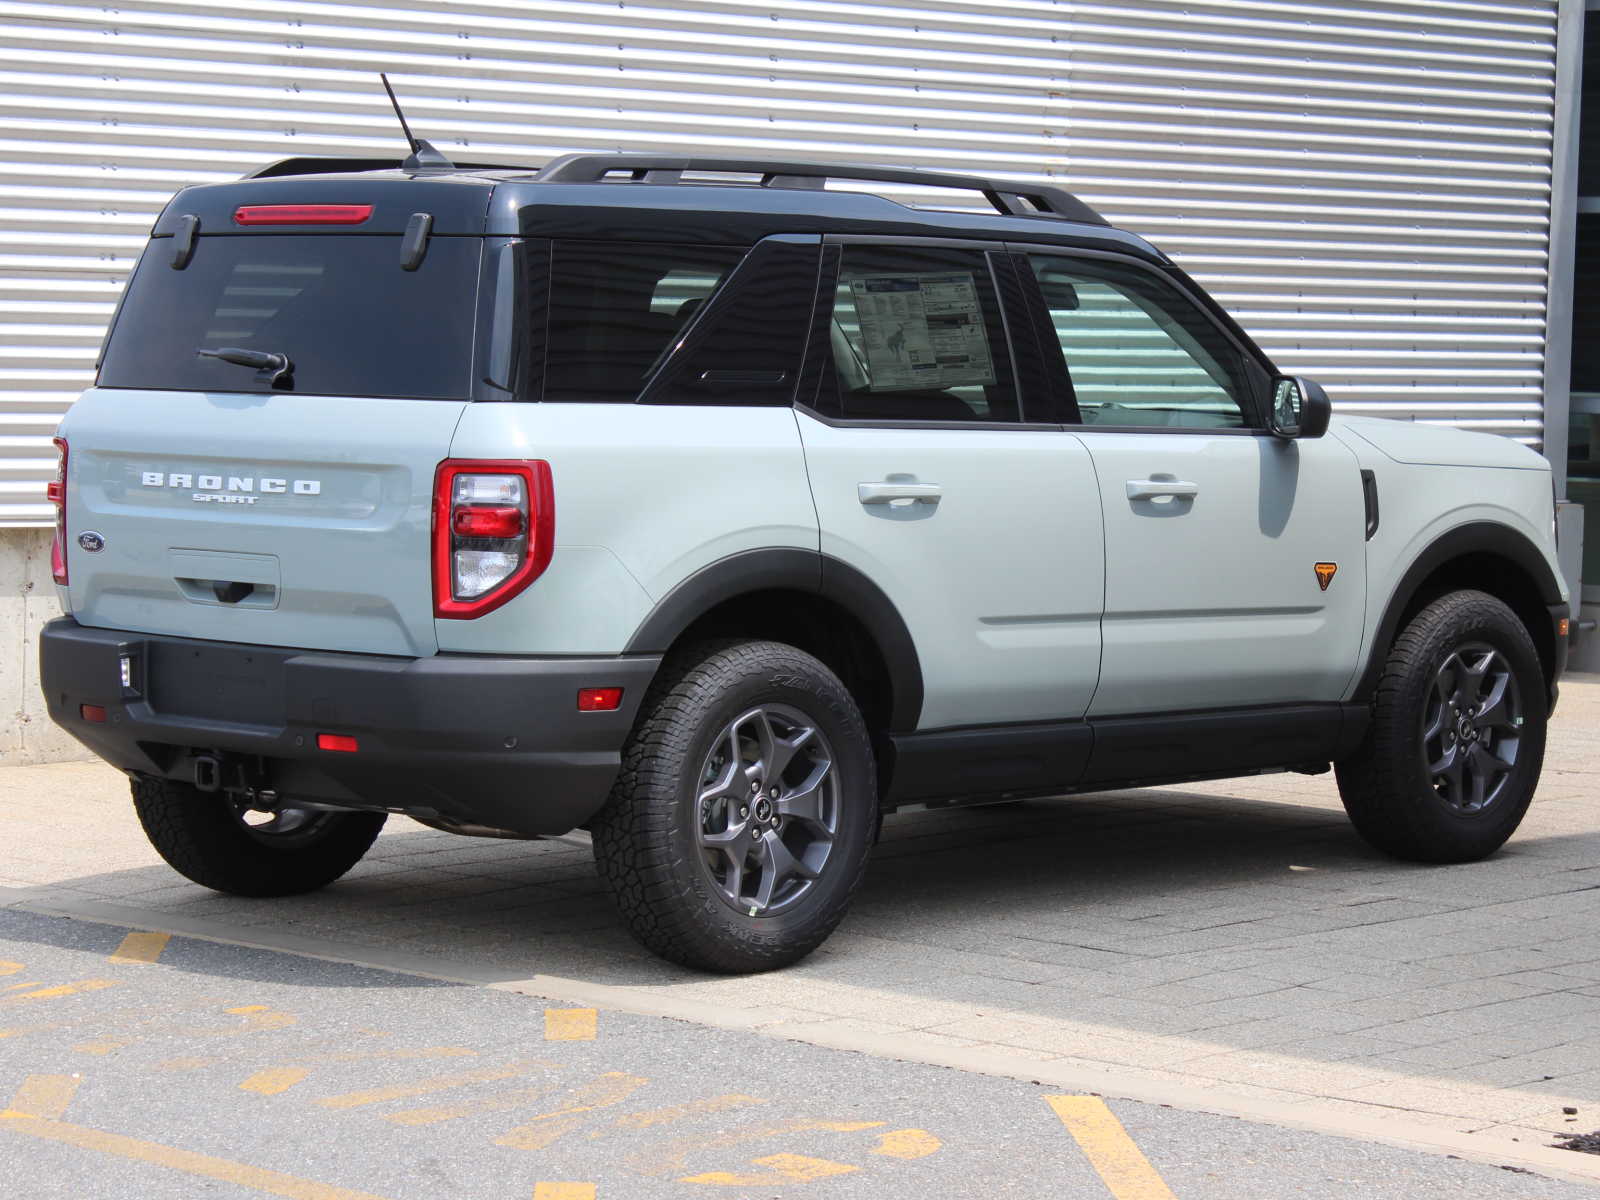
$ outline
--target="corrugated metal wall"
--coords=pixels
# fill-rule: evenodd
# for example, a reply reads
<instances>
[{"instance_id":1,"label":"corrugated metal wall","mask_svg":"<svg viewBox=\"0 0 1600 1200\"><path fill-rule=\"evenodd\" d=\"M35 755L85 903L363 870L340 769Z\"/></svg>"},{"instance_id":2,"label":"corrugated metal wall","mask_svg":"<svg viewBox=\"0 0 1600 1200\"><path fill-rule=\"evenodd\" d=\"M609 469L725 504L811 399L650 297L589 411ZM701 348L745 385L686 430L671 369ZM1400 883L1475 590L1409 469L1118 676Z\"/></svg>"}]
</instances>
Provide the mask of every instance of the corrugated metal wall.
<instances>
[{"instance_id":1,"label":"corrugated metal wall","mask_svg":"<svg viewBox=\"0 0 1600 1200\"><path fill-rule=\"evenodd\" d=\"M647 148L752 151L1028 175L1059 175L1114 219L1155 238L1212 288L1284 365L1321 378L1342 409L1439 420L1539 439L1556 0L923 0L914 4L795 0L421 0L362 3L120 0L115 9L71 0L0 1L0 526L47 522L41 482L54 471L48 436L72 396L89 382L100 333L155 212L179 185L228 177L276 156L310 153L397 153L401 144L374 71L393 73L414 125L449 153L532 163L565 149Z\"/></svg>"}]
</instances>

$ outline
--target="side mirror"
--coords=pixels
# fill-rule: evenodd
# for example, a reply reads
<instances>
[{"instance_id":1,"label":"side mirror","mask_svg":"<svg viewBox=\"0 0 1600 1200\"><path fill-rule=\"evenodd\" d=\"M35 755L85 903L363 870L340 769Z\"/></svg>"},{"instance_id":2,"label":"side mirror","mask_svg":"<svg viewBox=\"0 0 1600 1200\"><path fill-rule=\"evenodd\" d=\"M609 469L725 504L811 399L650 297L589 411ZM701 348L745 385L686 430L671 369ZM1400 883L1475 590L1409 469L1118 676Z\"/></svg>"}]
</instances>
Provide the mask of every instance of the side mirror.
<instances>
[{"instance_id":1,"label":"side mirror","mask_svg":"<svg viewBox=\"0 0 1600 1200\"><path fill-rule=\"evenodd\" d=\"M1331 404L1324 389L1314 381L1299 377L1282 376L1275 381L1272 408L1269 418L1269 430L1276 436L1284 438L1314 438L1322 436L1327 430L1331 414Z\"/></svg>"}]
</instances>

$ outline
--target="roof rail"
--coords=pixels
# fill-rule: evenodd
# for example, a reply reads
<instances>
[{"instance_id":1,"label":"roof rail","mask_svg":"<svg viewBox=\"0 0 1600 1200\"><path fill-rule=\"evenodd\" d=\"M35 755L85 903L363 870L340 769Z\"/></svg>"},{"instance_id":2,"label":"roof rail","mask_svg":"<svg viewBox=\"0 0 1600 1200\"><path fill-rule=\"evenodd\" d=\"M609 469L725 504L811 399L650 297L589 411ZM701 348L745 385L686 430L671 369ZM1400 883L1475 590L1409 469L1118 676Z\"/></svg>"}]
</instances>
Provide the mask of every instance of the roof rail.
<instances>
[{"instance_id":1,"label":"roof rail","mask_svg":"<svg viewBox=\"0 0 1600 1200\"><path fill-rule=\"evenodd\" d=\"M370 158L327 156L297 156L276 161L240 177L244 180L288 176L359 172L401 169L404 161L398 158ZM461 171L486 170L511 170L533 173L539 168L526 164L454 163L454 169Z\"/></svg>"},{"instance_id":2,"label":"roof rail","mask_svg":"<svg viewBox=\"0 0 1600 1200\"><path fill-rule=\"evenodd\" d=\"M711 157L687 157L628 153L596 154L579 153L560 156L547 164L538 174L537 182L600 182L611 174L627 172L635 182L678 184L684 171L760 175L760 186L820 189L831 179L889 183L980 192L1001 214L1019 216L1049 216L1067 220L1104 225L1109 223L1079 198L1061 188L1046 185L903 168Z\"/></svg>"}]
</instances>

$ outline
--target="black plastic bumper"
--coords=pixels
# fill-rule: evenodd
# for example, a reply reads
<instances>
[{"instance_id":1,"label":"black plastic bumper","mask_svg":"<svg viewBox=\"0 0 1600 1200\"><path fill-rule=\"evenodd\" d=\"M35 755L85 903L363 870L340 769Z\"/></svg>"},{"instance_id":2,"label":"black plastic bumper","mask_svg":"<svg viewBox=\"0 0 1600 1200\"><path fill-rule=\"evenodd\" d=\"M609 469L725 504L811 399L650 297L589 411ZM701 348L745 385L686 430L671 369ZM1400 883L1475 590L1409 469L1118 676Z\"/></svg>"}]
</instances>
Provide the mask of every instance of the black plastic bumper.
<instances>
[{"instance_id":1,"label":"black plastic bumper","mask_svg":"<svg viewBox=\"0 0 1600 1200\"><path fill-rule=\"evenodd\" d=\"M441 655L422 659L307 651L146 635L81 626L69 617L49 622L41 636L41 682L52 718L109 763L127 771L193 781L200 756L221 762L221 786L271 789L281 796L336 805L404 811L450 823L483 825L527 834L562 833L584 823L602 806L619 768L621 751L660 656L554 658ZM579 688L622 686L622 707L610 712L578 712ZM356 738L355 752L318 749L319 733ZM84 705L105 709L104 722L85 719ZM121 686L122 659L129 660L130 686Z\"/></svg>"}]
</instances>

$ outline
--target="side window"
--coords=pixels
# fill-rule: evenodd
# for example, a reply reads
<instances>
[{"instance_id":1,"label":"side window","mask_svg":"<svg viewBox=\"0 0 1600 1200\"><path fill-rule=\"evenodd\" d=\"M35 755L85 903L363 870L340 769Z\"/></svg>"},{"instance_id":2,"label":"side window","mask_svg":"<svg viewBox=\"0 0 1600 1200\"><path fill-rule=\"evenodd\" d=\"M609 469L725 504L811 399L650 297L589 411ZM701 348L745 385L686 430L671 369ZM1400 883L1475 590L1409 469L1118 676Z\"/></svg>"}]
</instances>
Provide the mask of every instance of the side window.
<instances>
[{"instance_id":1,"label":"side window","mask_svg":"<svg viewBox=\"0 0 1600 1200\"><path fill-rule=\"evenodd\" d=\"M679 246L644 243L555 242L551 253L550 298L543 399L576 402L632 402L695 313L746 253L742 248L722 246Z\"/></svg>"},{"instance_id":2,"label":"side window","mask_svg":"<svg viewBox=\"0 0 1600 1200\"><path fill-rule=\"evenodd\" d=\"M1062 349L1083 424L1128 427L1185 428L1240 428L1250 424L1243 358L1231 342L1176 289L1138 269L1090 260L1030 253L1029 260Z\"/></svg>"},{"instance_id":3,"label":"side window","mask_svg":"<svg viewBox=\"0 0 1600 1200\"><path fill-rule=\"evenodd\" d=\"M757 243L698 316L682 341L674 341L671 353L640 398L642 402L698 405L787 406L793 402L813 312L821 251L820 237L803 240L773 238Z\"/></svg>"},{"instance_id":4,"label":"side window","mask_svg":"<svg viewBox=\"0 0 1600 1200\"><path fill-rule=\"evenodd\" d=\"M816 406L827 415L857 419L947 421L1017 421L1019 406L1000 309L986 254L981 251L908 246L851 245L844 248L828 326L829 353Z\"/></svg>"}]
</instances>

